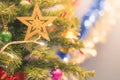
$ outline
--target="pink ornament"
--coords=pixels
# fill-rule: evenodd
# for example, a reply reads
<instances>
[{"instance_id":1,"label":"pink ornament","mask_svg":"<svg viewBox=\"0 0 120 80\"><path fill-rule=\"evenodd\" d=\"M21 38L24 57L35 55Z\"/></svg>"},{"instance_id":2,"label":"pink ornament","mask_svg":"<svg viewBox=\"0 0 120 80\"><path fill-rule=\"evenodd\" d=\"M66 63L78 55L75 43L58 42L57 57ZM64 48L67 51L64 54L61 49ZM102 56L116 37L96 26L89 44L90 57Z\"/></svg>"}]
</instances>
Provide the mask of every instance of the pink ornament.
<instances>
[{"instance_id":1,"label":"pink ornament","mask_svg":"<svg viewBox=\"0 0 120 80\"><path fill-rule=\"evenodd\" d=\"M58 68L51 70L51 72L50 72L52 76L52 80L60 80L62 76L62 71Z\"/></svg>"}]
</instances>

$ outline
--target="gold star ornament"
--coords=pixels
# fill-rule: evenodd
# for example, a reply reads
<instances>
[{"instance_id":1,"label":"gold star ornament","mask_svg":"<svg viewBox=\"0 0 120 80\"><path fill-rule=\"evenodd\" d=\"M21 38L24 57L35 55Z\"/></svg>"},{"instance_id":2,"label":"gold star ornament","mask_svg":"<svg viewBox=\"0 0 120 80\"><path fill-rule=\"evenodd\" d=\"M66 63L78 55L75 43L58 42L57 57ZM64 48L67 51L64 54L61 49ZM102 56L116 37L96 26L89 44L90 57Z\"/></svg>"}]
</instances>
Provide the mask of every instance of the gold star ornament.
<instances>
[{"instance_id":1,"label":"gold star ornament","mask_svg":"<svg viewBox=\"0 0 120 80\"><path fill-rule=\"evenodd\" d=\"M33 13L31 17L17 17L17 19L23 23L28 27L25 38L24 40L27 41L25 40L30 40L33 36L38 35L40 39L41 36L47 40L50 41L47 30L46 31L46 26L47 26L51 23L57 18L55 17L43 17L41 14L41 12L39 8L39 6L36 2L36 5L35 5Z\"/></svg>"}]
</instances>

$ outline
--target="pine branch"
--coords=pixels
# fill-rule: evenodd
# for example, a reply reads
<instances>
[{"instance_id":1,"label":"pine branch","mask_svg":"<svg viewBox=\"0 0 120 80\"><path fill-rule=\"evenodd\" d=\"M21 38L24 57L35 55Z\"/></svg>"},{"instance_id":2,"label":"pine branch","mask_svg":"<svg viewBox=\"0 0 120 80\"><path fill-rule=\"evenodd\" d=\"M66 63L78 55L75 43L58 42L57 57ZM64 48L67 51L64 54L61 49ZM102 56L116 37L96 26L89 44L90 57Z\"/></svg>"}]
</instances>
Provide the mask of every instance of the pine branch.
<instances>
[{"instance_id":1,"label":"pine branch","mask_svg":"<svg viewBox=\"0 0 120 80\"><path fill-rule=\"evenodd\" d=\"M8 73L13 74L14 74L15 70L15 69L19 68L22 63L22 61L21 57L17 56L19 55L13 54L15 53L10 51L8 52L0 52L0 67L4 68Z\"/></svg>"},{"instance_id":2,"label":"pine branch","mask_svg":"<svg viewBox=\"0 0 120 80\"><path fill-rule=\"evenodd\" d=\"M50 56L51 55L47 56L47 58L44 58L40 60L34 61L32 61L28 64L24 66L26 66L25 68L25 72L27 72L28 76L29 79L30 77L30 80L35 79L35 80L37 79L41 79L46 80L46 76L47 78L51 78L50 77L49 71L55 67L57 64L63 72L63 73L67 74L71 74L77 77L75 78L81 80L85 79L84 80L89 77L94 76L94 71L85 71L84 69L80 68L81 67L75 64L69 63L68 64L64 63L58 58L55 56L54 55L54 59L52 55Z\"/></svg>"},{"instance_id":3,"label":"pine branch","mask_svg":"<svg viewBox=\"0 0 120 80\"><path fill-rule=\"evenodd\" d=\"M3 15L4 17L4 19L6 22L7 23L11 21L14 21L12 20L16 18L15 17L17 14L18 9L15 5L15 4L8 5L8 4L4 2L0 2L0 15Z\"/></svg>"}]
</instances>

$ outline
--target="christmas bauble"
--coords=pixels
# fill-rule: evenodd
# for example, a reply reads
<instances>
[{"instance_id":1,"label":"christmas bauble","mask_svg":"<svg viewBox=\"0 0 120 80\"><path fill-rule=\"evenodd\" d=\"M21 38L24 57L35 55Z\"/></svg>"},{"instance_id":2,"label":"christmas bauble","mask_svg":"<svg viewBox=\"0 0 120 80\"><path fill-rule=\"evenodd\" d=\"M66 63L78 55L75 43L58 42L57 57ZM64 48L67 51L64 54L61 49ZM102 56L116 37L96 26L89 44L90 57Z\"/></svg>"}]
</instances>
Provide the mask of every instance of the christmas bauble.
<instances>
[{"instance_id":1,"label":"christmas bauble","mask_svg":"<svg viewBox=\"0 0 120 80\"><path fill-rule=\"evenodd\" d=\"M4 30L0 32L0 40L4 41L2 42L7 42L11 41L12 37L12 36L11 32L7 31L8 30Z\"/></svg>"},{"instance_id":2,"label":"christmas bauble","mask_svg":"<svg viewBox=\"0 0 120 80\"><path fill-rule=\"evenodd\" d=\"M61 47L60 50L62 53L67 54L69 49L65 47Z\"/></svg>"},{"instance_id":3,"label":"christmas bauble","mask_svg":"<svg viewBox=\"0 0 120 80\"><path fill-rule=\"evenodd\" d=\"M6 80L6 79L8 76L7 72L5 72L1 67L0 69L0 80Z\"/></svg>"},{"instance_id":4,"label":"christmas bauble","mask_svg":"<svg viewBox=\"0 0 120 80\"><path fill-rule=\"evenodd\" d=\"M50 71L52 72L50 72L52 76L52 80L60 80L62 76L62 71L58 68L54 68L54 69Z\"/></svg>"},{"instance_id":5,"label":"christmas bauble","mask_svg":"<svg viewBox=\"0 0 120 80\"><path fill-rule=\"evenodd\" d=\"M62 36L66 38L77 39L78 39L78 36L81 35L77 32L71 29L67 30L65 30L61 33L61 37Z\"/></svg>"}]
</instances>

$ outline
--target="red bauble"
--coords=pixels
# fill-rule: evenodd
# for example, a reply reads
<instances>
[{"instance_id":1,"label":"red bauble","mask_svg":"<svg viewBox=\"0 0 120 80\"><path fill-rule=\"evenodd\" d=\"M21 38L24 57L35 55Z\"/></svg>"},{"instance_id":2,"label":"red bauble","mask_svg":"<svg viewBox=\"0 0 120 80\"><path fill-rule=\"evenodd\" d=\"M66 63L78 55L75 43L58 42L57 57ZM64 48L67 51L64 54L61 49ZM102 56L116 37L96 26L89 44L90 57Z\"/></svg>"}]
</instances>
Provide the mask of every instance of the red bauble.
<instances>
[{"instance_id":1,"label":"red bauble","mask_svg":"<svg viewBox=\"0 0 120 80\"><path fill-rule=\"evenodd\" d=\"M5 72L1 67L0 69L0 80L6 80L6 79L8 76L7 72Z\"/></svg>"}]
</instances>

